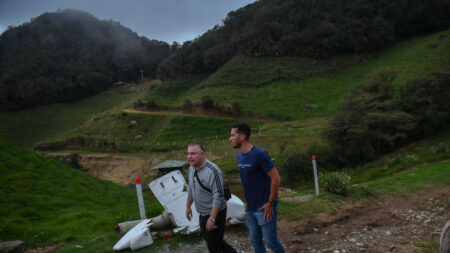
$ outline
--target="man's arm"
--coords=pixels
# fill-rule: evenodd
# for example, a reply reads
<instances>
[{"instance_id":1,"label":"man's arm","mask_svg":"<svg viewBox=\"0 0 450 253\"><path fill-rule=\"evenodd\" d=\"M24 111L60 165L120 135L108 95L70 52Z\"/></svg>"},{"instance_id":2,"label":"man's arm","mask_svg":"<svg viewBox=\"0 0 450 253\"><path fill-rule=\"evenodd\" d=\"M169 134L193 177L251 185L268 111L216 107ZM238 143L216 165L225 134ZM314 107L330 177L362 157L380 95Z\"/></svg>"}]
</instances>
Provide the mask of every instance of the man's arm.
<instances>
[{"instance_id":1,"label":"man's arm","mask_svg":"<svg viewBox=\"0 0 450 253\"><path fill-rule=\"evenodd\" d=\"M190 221L192 217L192 211L191 206L193 202L193 199L188 197L187 199L186 208L186 218Z\"/></svg>"},{"instance_id":2,"label":"man's arm","mask_svg":"<svg viewBox=\"0 0 450 253\"><path fill-rule=\"evenodd\" d=\"M271 180L271 186L269 198L269 201L273 200L277 200L276 199L278 195L278 192L281 180L281 179L277 170L276 167L274 167L268 172L267 173Z\"/></svg>"},{"instance_id":3,"label":"man's arm","mask_svg":"<svg viewBox=\"0 0 450 253\"><path fill-rule=\"evenodd\" d=\"M206 227L207 231L213 230L216 221L215 220L218 214L219 210L220 209L216 207L212 207L210 215L210 217L207 222Z\"/></svg>"},{"instance_id":4,"label":"man's arm","mask_svg":"<svg viewBox=\"0 0 450 253\"><path fill-rule=\"evenodd\" d=\"M207 231L214 229L215 222L215 218L217 217L219 210L224 200L223 193L224 195L223 184L223 175L218 170L212 169L212 173L210 174L209 181L210 185L208 186L210 187L213 199L212 202L212 208L211 210L210 217L207 222L206 227Z\"/></svg>"},{"instance_id":5,"label":"man's arm","mask_svg":"<svg viewBox=\"0 0 450 253\"><path fill-rule=\"evenodd\" d=\"M275 166L274 168L267 172L268 177L270 177L271 181L271 186L270 190L269 201L273 201L277 199L279 187L280 185L281 179L277 170ZM274 214L273 211L273 205L269 202L265 204L260 208L257 210L264 210L264 220L268 221L269 223L272 219Z\"/></svg>"},{"instance_id":6,"label":"man's arm","mask_svg":"<svg viewBox=\"0 0 450 253\"><path fill-rule=\"evenodd\" d=\"M193 194L192 183L190 177L191 172L189 169L188 178L189 176L188 192L188 196L186 206L186 218L190 221L192 217L192 213L191 206L193 202Z\"/></svg>"}]
</instances>

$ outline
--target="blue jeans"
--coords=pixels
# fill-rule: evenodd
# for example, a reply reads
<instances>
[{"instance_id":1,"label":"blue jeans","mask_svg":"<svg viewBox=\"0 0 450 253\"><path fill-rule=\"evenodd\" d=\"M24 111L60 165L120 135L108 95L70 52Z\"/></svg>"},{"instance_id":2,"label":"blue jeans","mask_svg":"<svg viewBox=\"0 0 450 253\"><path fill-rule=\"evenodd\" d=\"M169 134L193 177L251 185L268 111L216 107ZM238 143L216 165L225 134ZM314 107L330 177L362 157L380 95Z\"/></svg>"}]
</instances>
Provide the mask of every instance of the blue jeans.
<instances>
[{"instance_id":1,"label":"blue jeans","mask_svg":"<svg viewBox=\"0 0 450 253\"><path fill-rule=\"evenodd\" d=\"M256 253L266 253L265 247L263 242L263 238L267 245L276 253L285 253L284 249L277 237L277 205L273 206L274 214L271 222L264 221L264 210L260 211L254 211L246 210L246 223L250 233L250 239Z\"/></svg>"}]
</instances>

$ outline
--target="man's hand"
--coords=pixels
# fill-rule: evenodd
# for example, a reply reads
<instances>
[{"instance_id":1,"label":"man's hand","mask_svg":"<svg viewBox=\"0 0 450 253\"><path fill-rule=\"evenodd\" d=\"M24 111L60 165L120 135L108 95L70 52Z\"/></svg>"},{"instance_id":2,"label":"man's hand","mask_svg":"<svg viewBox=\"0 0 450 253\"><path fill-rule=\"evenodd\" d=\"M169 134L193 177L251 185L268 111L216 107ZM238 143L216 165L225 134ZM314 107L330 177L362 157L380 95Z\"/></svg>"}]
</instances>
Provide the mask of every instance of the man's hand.
<instances>
[{"instance_id":1,"label":"man's hand","mask_svg":"<svg viewBox=\"0 0 450 253\"><path fill-rule=\"evenodd\" d=\"M267 203L262 206L262 207L257 210L259 211L264 210L264 220L268 222L271 222L274 215L273 208L272 203L271 205L268 201Z\"/></svg>"},{"instance_id":2,"label":"man's hand","mask_svg":"<svg viewBox=\"0 0 450 253\"><path fill-rule=\"evenodd\" d=\"M192 210L190 206L189 205L186 209L186 217L190 222L192 218Z\"/></svg>"},{"instance_id":3,"label":"man's hand","mask_svg":"<svg viewBox=\"0 0 450 253\"><path fill-rule=\"evenodd\" d=\"M208 219L206 226L206 230L209 231L213 230L215 225L215 222L210 219Z\"/></svg>"}]
</instances>

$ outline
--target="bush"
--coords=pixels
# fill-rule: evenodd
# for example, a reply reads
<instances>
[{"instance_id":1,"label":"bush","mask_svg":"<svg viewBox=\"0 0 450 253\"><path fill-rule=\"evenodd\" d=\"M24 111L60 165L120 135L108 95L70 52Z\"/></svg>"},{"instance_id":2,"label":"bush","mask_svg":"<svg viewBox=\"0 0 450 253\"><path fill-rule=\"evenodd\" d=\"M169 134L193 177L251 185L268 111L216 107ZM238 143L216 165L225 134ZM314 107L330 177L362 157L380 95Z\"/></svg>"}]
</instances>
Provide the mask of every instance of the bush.
<instances>
[{"instance_id":1,"label":"bush","mask_svg":"<svg viewBox=\"0 0 450 253\"><path fill-rule=\"evenodd\" d=\"M203 96L201 99L201 103L203 108L208 109L209 109L213 108L214 104L214 103L213 99L209 96Z\"/></svg>"},{"instance_id":2,"label":"bush","mask_svg":"<svg viewBox=\"0 0 450 253\"><path fill-rule=\"evenodd\" d=\"M280 173L282 178L283 184L290 187L294 187L310 182L312 182L314 178L313 174L312 159L312 155L316 155L317 160L316 160L319 171L322 168L336 168L336 162L333 155L330 151L329 147L316 144L308 148L304 149L300 148L296 151L288 153L285 158L280 167Z\"/></svg>"},{"instance_id":3,"label":"bush","mask_svg":"<svg viewBox=\"0 0 450 253\"><path fill-rule=\"evenodd\" d=\"M346 96L344 101L341 105L334 117L330 120L330 124L325 133L332 148L334 153L343 164L350 165L357 165L375 159L379 156L388 152L392 151L401 144L405 143L408 137L414 130L416 123L412 115L399 109L394 100L394 89L392 82L395 77L395 72L388 70L383 70L375 76L355 89L351 94Z\"/></svg>"},{"instance_id":4,"label":"bush","mask_svg":"<svg viewBox=\"0 0 450 253\"><path fill-rule=\"evenodd\" d=\"M449 127L450 123L450 104L448 100L450 92L450 72L441 72L439 73L434 73L428 76L410 81L406 86L402 86L400 92L400 97L397 105L404 111L414 116L415 120L419 123L416 129L416 133L420 135L431 135Z\"/></svg>"},{"instance_id":5,"label":"bush","mask_svg":"<svg viewBox=\"0 0 450 253\"><path fill-rule=\"evenodd\" d=\"M185 99L184 102L183 108L187 110L191 109L192 107L192 103L189 99Z\"/></svg>"},{"instance_id":6,"label":"bush","mask_svg":"<svg viewBox=\"0 0 450 253\"><path fill-rule=\"evenodd\" d=\"M364 163L375 159L382 155L392 151L404 144L424 135L432 135L447 128L450 124L450 105L448 101L448 95L450 91L450 73L446 72L436 73L409 82L401 88L397 97L392 83L396 74L391 70L383 70L366 82L355 89L351 94L346 97L325 131L328 140L335 154L341 163L350 166Z\"/></svg>"},{"instance_id":7,"label":"bush","mask_svg":"<svg viewBox=\"0 0 450 253\"><path fill-rule=\"evenodd\" d=\"M146 108L149 109L158 109L158 106L155 101L151 100L146 103Z\"/></svg>"},{"instance_id":8,"label":"bush","mask_svg":"<svg viewBox=\"0 0 450 253\"><path fill-rule=\"evenodd\" d=\"M134 109L139 109L147 106L146 105L146 104L139 99L138 101L134 103Z\"/></svg>"},{"instance_id":9,"label":"bush","mask_svg":"<svg viewBox=\"0 0 450 253\"><path fill-rule=\"evenodd\" d=\"M233 103L232 104L232 108L231 106L232 113L235 115L239 115L237 116L241 115L242 111L240 104L236 102L235 102Z\"/></svg>"},{"instance_id":10,"label":"bush","mask_svg":"<svg viewBox=\"0 0 450 253\"><path fill-rule=\"evenodd\" d=\"M343 172L327 172L329 173L320 174L319 179L319 183L321 187L325 188L328 192L337 194L342 195L347 195L349 191L351 185L350 183L351 177L345 173Z\"/></svg>"}]
</instances>

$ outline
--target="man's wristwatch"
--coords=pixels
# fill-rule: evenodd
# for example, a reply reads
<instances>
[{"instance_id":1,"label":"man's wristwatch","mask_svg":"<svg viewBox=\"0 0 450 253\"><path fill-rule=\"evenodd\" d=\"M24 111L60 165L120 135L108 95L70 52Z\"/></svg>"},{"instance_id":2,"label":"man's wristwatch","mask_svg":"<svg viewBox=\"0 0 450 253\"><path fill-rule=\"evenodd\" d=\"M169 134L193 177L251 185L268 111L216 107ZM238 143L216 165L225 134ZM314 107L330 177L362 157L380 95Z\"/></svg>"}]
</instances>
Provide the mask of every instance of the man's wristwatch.
<instances>
[{"instance_id":1,"label":"man's wristwatch","mask_svg":"<svg viewBox=\"0 0 450 253\"><path fill-rule=\"evenodd\" d=\"M269 200L268 202L273 206L277 203L276 202L275 200Z\"/></svg>"},{"instance_id":2,"label":"man's wristwatch","mask_svg":"<svg viewBox=\"0 0 450 253\"><path fill-rule=\"evenodd\" d=\"M209 219L210 220L215 223L216 219L214 217L210 216Z\"/></svg>"}]
</instances>

